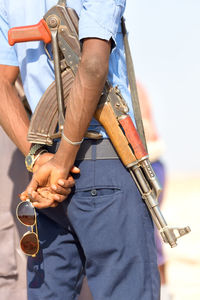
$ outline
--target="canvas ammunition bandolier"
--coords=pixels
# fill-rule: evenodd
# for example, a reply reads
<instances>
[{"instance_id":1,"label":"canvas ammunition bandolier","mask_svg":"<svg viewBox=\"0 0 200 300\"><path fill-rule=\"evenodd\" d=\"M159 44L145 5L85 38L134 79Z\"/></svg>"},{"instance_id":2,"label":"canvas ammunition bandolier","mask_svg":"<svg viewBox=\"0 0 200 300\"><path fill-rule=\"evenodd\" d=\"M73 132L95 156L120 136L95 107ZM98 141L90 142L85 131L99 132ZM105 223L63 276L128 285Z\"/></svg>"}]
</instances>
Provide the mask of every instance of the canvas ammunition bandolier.
<instances>
[{"instance_id":1,"label":"canvas ammunition bandolier","mask_svg":"<svg viewBox=\"0 0 200 300\"><path fill-rule=\"evenodd\" d=\"M55 76L55 80L48 88L40 100L34 113L31 119L28 135L28 141L35 144L43 144L51 146L54 140L61 137L64 124L65 109L70 91L78 66L81 55L81 48L78 36L78 16L74 10L66 6L66 0L59 0L57 4L50 9L39 23L35 25L24 27L11 28L8 35L10 45L20 42L39 40L43 40L45 44L45 48L49 57L51 57L46 48L46 44L51 42L52 46ZM107 80L97 107L94 117L105 129L118 155L122 162L129 171L137 186L150 212L154 222L158 229L164 242L169 243L171 247L176 247L178 238L190 232L189 226L182 228L172 228L168 226L162 214L158 205L158 198L161 191L160 185L149 161L148 154L146 148L142 122L139 105L133 67L128 44L124 19L122 19L122 31L124 36L126 55L128 69L131 94L134 99L134 108L137 107L136 120L137 128L140 128L140 136L138 133L128 113L129 109L120 92L117 87L112 87ZM87 132L86 136L92 138L99 138L98 133Z\"/></svg>"}]
</instances>

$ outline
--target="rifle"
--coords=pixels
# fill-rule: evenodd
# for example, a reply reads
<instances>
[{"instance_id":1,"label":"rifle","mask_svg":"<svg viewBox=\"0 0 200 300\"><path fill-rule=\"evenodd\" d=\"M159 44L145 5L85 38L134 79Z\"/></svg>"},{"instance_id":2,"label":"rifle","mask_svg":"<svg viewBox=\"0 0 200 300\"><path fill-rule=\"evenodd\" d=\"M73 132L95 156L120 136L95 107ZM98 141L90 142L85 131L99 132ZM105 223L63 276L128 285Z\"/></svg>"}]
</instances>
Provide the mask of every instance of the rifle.
<instances>
[{"instance_id":1,"label":"rifle","mask_svg":"<svg viewBox=\"0 0 200 300\"><path fill-rule=\"evenodd\" d=\"M36 25L25 27L12 28L9 32L9 41L12 45L17 42L36 40L42 40L46 43L51 41L53 50L55 74L55 81L51 84L42 97L32 117L28 135L28 140L33 143L52 145L54 139L60 137L62 132L64 121L64 110L73 80L77 70L79 61L81 54L78 38L78 18L75 11L66 7L66 1L59 0L57 5L53 7L47 12L42 20ZM107 80L96 110L94 116L105 129L124 166L128 169L139 191L151 214L153 220L159 231L164 242L175 248L177 244L177 239L191 231L189 226L181 228L168 226L160 210L158 203L158 199L161 189L159 182L151 166L146 150L128 113L128 107L117 87L112 87ZM55 131L58 123L58 132Z\"/></svg>"},{"instance_id":2,"label":"rifle","mask_svg":"<svg viewBox=\"0 0 200 300\"><path fill-rule=\"evenodd\" d=\"M163 216L159 207L158 200L159 195L162 189L154 172L145 149L137 131L130 117L127 113L128 109L118 89L111 87L110 86L108 94L103 95L101 98L95 113L95 118L102 124L111 140L113 145L125 167L128 169L137 187L151 214L152 218L162 237L163 241L173 247L177 245L177 239L191 231L189 226L183 228L173 227L169 227Z\"/></svg>"},{"instance_id":3,"label":"rifle","mask_svg":"<svg viewBox=\"0 0 200 300\"><path fill-rule=\"evenodd\" d=\"M52 43L53 56L55 75L55 80L48 88L40 100L32 117L31 120L28 133L28 141L32 143L37 143L41 144L52 145L54 139L61 137L61 135L64 123L64 110L73 80L78 67L81 54L80 45L78 37L78 16L74 10L66 6L66 0L59 0L57 4L50 9L39 23L34 25L21 27L14 27L8 31L8 41L11 46L20 42L35 41L42 40L45 44L45 51L50 59L52 59L46 47L46 44ZM56 132L57 127L58 127L58 131Z\"/></svg>"}]
</instances>

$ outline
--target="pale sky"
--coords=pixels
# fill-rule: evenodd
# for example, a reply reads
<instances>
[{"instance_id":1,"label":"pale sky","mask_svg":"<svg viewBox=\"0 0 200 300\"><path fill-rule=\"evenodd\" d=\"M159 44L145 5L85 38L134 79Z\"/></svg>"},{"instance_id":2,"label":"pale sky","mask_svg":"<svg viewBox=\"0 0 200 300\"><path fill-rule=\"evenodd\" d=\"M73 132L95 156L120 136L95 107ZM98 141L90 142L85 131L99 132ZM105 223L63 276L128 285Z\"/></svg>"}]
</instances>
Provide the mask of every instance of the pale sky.
<instances>
[{"instance_id":1,"label":"pale sky","mask_svg":"<svg viewBox=\"0 0 200 300\"><path fill-rule=\"evenodd\" d=\"M143 84L146 88L152 102L154 115L160 134L164 140L166 149L164 156L164 160L170 173L196 173L200 176L200 159L199 155L200 141L199 127L200 113L200 15L200 0L127 0L126 15L127 28L129 32L129 40L132 52L136 76Z\"/></svg>"}]
</instances>

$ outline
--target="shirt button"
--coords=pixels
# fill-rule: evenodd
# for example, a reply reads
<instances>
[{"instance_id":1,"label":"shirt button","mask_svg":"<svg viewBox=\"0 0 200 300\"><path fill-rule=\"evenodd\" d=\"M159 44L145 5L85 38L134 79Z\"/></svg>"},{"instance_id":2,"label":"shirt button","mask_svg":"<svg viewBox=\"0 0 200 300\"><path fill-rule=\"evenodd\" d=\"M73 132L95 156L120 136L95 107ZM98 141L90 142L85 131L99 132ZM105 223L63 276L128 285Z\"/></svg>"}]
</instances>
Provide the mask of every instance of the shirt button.
<instances>
[{"instance_id":1,"label":"shirt button","mask_svg":"<svg viewBox=\"0 0 200 300\"><path fill-rule=\"evenodd\" d=\"M96 196L97 195L97 191L98 190L95 189L91 190L91 194L92 196Z\"/></svg>"}]
</instances>

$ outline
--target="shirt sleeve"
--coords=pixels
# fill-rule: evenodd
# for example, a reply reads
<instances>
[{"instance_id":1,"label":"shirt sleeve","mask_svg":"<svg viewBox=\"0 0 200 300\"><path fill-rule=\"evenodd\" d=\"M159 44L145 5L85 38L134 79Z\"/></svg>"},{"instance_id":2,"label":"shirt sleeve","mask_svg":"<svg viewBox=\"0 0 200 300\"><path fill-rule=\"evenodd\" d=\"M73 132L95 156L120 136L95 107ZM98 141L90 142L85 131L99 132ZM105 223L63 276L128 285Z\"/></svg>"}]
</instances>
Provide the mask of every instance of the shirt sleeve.
<instances>
[{"instance_id":1,"label":"shirt sleeve","mask_svg":"<svg viewBox=\"0 0 200 300\"><path fill-rule=\"evenodd\" d=\"M111 37L116 44L116 35L119 30L120 26L121 18L125 8L126 0L83 0L83 7L80 14L79 27L79 39L81 40L85 38L98 38L110 41Z\"/></svg>"},{"instance_id":2,"label":"shirt sleeve","mask_svg":"<svg viewBox=\"0 0 200 300\"><path fill-rule=\"evenodd\" d=\"M10 46L8 42L8 33L9 27L7 17L7 15L4 7L2 1L0 1L0 64L7 65L18 66L18 62L17 57L15 50L15 48Z\"/></svg>"}]
</instances>

